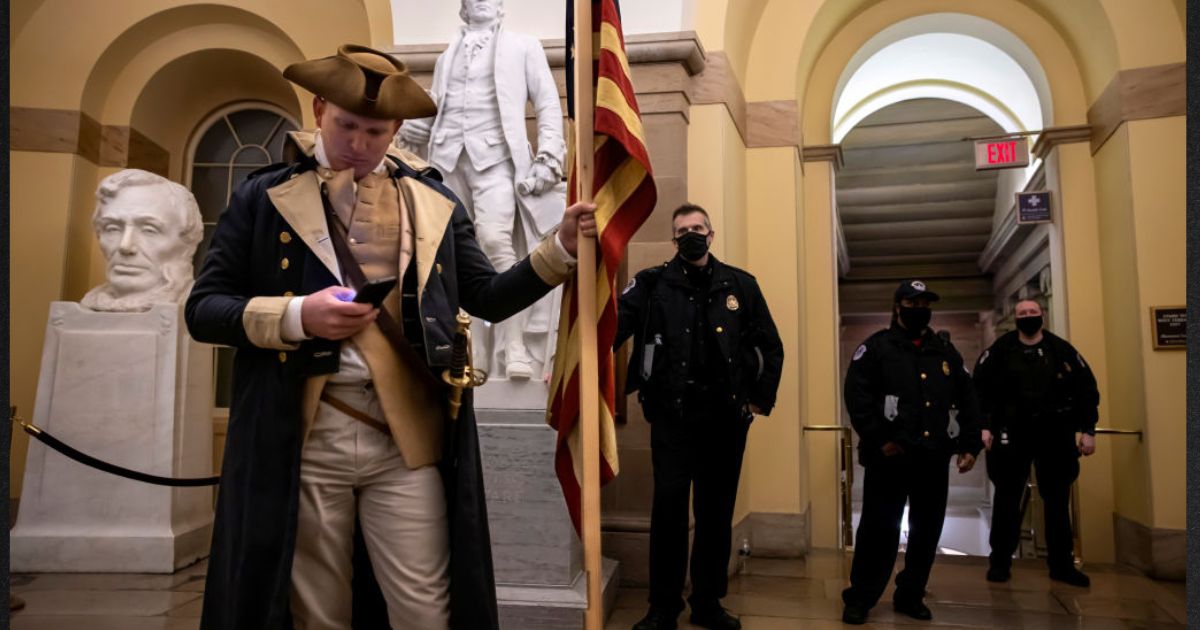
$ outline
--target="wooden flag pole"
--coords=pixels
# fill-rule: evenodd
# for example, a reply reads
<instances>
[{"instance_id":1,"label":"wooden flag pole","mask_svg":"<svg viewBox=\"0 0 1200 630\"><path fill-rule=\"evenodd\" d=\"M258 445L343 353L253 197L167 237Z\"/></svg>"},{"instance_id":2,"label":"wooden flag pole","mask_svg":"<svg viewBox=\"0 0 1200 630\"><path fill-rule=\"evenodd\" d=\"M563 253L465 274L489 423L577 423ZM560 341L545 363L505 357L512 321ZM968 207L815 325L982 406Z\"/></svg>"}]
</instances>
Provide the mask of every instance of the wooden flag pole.
<instances>
[{"instance_id":1,"label":"wooden flag pole","mask_svg":"<svg viewBox=\"0 0 1200 630\"><path fill-rule=\"evenodd\" d=\"M596 245L594 238L584 237L581 231L577 234L577 274L578 320L581 346L580 363L580 411L579 426L581 433L580 453L583 472L581 500L582 541L588 603L584 626L586 630L603 630L603 614L600 523L599 415L600 410L597 344ZM579 201L591 203L593 190L594 134L594 117L592 0L574 0L574 69L576 173Z\"/></svg>"}]
</instances>

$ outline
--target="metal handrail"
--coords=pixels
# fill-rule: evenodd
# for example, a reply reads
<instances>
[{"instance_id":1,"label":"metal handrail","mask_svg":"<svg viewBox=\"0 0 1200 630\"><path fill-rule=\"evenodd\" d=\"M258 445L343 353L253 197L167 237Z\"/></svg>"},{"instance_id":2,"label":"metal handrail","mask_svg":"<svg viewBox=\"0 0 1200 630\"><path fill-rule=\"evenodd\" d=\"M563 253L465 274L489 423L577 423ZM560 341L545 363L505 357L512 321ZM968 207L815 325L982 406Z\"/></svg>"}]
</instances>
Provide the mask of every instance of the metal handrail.
<instances>
[{"instance_id":1,"label":"metal handrail","mask_svg":"<svg viewBox=\"0 0 1200 630\"><path fill-rule=\"evenodd\" d=\"M803 427L803 431L835 432L839 433L840 449L839 473L840 473L839 485L841 504L840 522L842 535L842 544L845 549L853 549L852 501L853 467L852 441L849 427L838 425L808 425Z\"/></svg>"},{"instance_id":2,"label":"metal handrail","mask_svg":"<svg viewBox=\"0 0 1200 630\"><path fill-rule=\"evenodd\" d=\"M1073 538L1073 544L1077 563L1082 564L1082 549L1080 508L1079 503L1078 480L1072 484L1070 494L1070 504ZM1120 429L1105 427L1096 427L1094 431L1098 435L1137 436L1139 442L1143 441L1145 433L1141 430Z\"/></svg>"},{"instance_id":3,"label":"metal handrail","mask_svg":"<svg viewBox=\"0 0 1200 630\"><path fill-rule=\"evenodd\" d=\"M1098 435L1102 434L1113 435L1136 435L1139 441L1142 441L1144 433L1142 430L1134 430L1100 427L1096 427L1094 432Z\"/></svg>"}]
</instances>

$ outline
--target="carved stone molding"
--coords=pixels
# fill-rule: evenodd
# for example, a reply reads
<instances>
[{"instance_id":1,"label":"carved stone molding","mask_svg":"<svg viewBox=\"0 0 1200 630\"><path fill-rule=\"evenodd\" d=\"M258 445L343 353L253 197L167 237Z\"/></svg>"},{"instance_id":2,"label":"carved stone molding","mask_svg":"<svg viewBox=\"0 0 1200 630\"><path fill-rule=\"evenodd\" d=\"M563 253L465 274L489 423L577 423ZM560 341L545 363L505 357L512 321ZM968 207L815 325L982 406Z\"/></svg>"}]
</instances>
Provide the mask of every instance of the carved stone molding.
<instances>
[{"instance_id":1,"label":"carved stone molding","mask_svg":"<svg viewBox=\"0 0 1200 630\"><path fill-rule=\"evenodd\" d=\"M76 110L18 107L10 107L10 131L11 151L22 151L78 154L98 164L102 132L101 125L85 113Z\"/></svg>"},{"instance_id":2,"label":"carved stone molding","mask_svg":"<svg viewBox=\"0 0 1200 630\"><path fill-rule=\"evenodd\" d=\"M1037 141L1032 148L1032 154L1041 159L1045 159L1054 148L1062 144L1091 141L1092 129L1089 125L1076 125L1072 126L1056 127L1044 129L1039 136Z\"/></svg>"},{"instance_id":3,"label":"carved stone molding","mask_svg":"<svg viewBox=\"0 0 1200 630\"><path fill-rule=\"evenodd\" d=\"M131 126L103 126L102 133L102 140L98 164L102 166L114 166L128 168L138 168L166 176L169 168L170 156L168 151Z\"/></svg>"},{"instance_id":4,"label":"carved stone molding","mask_svg":"<svg viewBox=\"0 0 1200 630\"><path fill-rule=\"evenodd\" d=\"M695 31L633 35L626 37L626 51L630 64L672 63L683 63L691 76L699 73L705 68L705 54ZM448 43L393 46L389 51L408 65L410 71L415 73L432 72L437 58L447 47ZM562 68L565 64L565 45L563 39L547 39L542 41L551 68Z\"/></svg>"},{"instance_id":5,"label":"carved stone molding","mask_svg":"<svg viewBox=\"0 0 1200 630\"><path fill-rule=\"evenodd\" d=\"M747 119L746 148L777 147L798 147L802 144L798 116L798 108L796 100L779 100L747 103Z\"/></svg>"},{"instance_id":6,"label":"carved stone molding","mask_svg":"<svg viewBox=\"0 0 1200 630\"><path fill-rule=\"evenodd\" d=\"M79 111L41 108L11 107L10 112L11 151L62 153L79 155L100 166L139 168L166 176L169 167L170 153L145 135L129 126L113 125L101 125L85 113Z\"/></svg>"},{"instance_id":7,"label":"carved stone molding","mask_svg":"<svg viewBox=\"0 0 1200 630\"><path fill-rule=\"evenodd\" d=\"M825 144L821 145L809 145L803 146L801 151L802 161L807 162L814 162L827 161L832 163L835 170L841 168L844 164L842 149L840 144Z\"/></svg>"},{"instance_id":8,"label":"carved stone molding","mask_svg":"<svg viewBox=\"0 0 1200 630\"><path fill-rule=\"evenodd\" d=\"M692 98L694 104L721 104L725 106L733 122L744 142L748 142L748 105L727 58L724 52L719 51L708 54L706 65L702 72L692 77Z\"/></svg>"},{"instance_id":9,"label":"carved stone molding","mask_svg":"<svg viewBox=\"0 0 1200 630\"><path fill-rule=\"evenodd\" d=\"M1118 73L1088 110L1088 122L1092 129L1092 153L1097 152L1118 128L1126 121L1186 115L1186 67L1184 62L1123 70Z\"/></svg>"}]
</instances>

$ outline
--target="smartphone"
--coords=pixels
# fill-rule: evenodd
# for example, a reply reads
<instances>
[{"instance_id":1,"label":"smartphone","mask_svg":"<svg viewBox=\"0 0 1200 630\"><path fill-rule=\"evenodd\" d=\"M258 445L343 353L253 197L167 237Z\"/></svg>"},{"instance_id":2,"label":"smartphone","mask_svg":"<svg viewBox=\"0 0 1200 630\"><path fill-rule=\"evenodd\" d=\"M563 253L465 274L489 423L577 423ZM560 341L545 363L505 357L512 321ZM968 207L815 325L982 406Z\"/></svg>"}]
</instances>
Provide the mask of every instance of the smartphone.
<instances>
[{"instance_id":1,"label":"smartphone","mask_svg":"<svg viewBox=\"0 0 1200 630\"><path fill-rule=\"evenodd\" d=\"M381 306L383 300L390 293L397 283L397 278L393 276L369 282L360 289L356 294L353 301L359 303L369 304L377 308Z\"/></svg>"}]
</instances>

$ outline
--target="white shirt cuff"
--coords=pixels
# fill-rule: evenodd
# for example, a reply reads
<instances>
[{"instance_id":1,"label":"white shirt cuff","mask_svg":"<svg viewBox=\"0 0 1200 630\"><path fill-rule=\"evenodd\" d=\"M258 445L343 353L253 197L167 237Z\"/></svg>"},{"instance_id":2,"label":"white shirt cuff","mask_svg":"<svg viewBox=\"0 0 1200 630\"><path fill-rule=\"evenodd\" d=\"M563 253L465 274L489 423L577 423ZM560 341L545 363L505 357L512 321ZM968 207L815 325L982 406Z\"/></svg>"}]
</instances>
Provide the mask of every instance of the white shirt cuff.
<instances>
[{"instance_id":1,"label":"white shirt cuff","mask_svg":"<svg viewBox=\"0 0 1200 630\"><path fill-rule=\"evenodd\" d=\"M556 232L554 240L555 249L561 261L568 264L575 264L577 261L576 257L572 256L566 249L561 240L561 234Z\"/></svg>"},{"instance_id":2,"label":"white shirt cuff","mask_svg":"<svg viewBox=\"0 0 1200 630\"><path fill-rule=\"evenodd\" d=\"M311 337L305 335L302 324L301 309L305 298L302 296L291 299L286 308L283 318L281 328L281 335L284 341L290 343L311 339Z\"/></svg>"}]
</instances>

